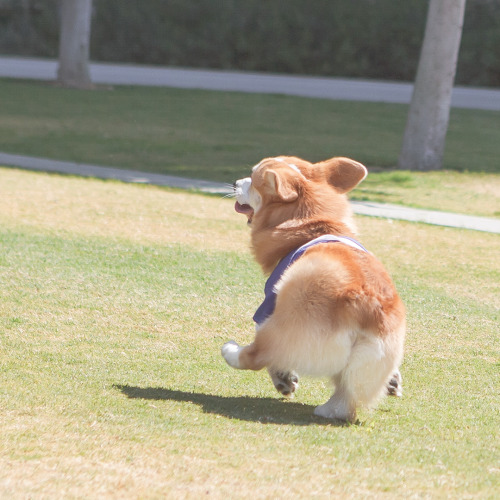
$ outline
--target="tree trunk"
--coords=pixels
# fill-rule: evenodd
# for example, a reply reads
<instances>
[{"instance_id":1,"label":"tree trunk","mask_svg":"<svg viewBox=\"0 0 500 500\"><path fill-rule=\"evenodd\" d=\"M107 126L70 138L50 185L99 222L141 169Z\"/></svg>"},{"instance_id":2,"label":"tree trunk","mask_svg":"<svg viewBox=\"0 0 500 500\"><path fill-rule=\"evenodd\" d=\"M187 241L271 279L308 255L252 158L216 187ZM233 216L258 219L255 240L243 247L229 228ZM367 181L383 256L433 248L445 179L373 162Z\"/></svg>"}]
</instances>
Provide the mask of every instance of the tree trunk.
<instances>
[{"instance_id":1,"label":"tree trunk","mask_svg":"<svg viewBox=\"0 0 500 500\"><path fill-rule=\"evenodd\" d=\"M440 169L442 165L445 142L448 125L451 98L462 31L462 27L466 0L430 0L423 43L401 151L399 161L399 168L426 170Z\"/></svg>"},{"instance_id":2,"label":"tree trunk","mask_svg":"<svg viewBox=\"0 0 500 500\"><path fill-rule=\"evenodd\" d=\"M90 76L89 65L90 34L92 5L92 0L61 0L61 21L60 30L59 53L58 82L63 86L75 88L91 88L92 84Z\"/></svg>"}]
</instances>

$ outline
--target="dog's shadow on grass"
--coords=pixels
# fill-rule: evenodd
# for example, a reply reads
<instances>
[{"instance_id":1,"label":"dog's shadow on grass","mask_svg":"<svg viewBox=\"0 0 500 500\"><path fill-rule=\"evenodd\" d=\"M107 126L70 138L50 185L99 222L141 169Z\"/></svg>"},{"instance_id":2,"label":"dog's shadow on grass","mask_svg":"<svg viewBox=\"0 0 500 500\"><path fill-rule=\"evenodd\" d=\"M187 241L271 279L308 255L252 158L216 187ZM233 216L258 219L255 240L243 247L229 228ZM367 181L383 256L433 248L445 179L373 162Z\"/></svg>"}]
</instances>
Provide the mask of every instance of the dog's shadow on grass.
<instances>
[{"instance_id":1,"label":"dog's shadow on grass","mask_svg":"<svg viewBox=\"0 0 500 500\"><path fill-rule=\"evenodd\" d=\"M114 387L119 390L129 398L146 400L188 402L200 406L205 413L220 415L232 419L257 422L265 424L286 424L302 426L312 425L347 426L346 422L324 419L313 415L314 406L283 399L251 397L231 397L161 388L148 387L144 388L125 385L115 385Z\"/></svg>"}]
</instances>

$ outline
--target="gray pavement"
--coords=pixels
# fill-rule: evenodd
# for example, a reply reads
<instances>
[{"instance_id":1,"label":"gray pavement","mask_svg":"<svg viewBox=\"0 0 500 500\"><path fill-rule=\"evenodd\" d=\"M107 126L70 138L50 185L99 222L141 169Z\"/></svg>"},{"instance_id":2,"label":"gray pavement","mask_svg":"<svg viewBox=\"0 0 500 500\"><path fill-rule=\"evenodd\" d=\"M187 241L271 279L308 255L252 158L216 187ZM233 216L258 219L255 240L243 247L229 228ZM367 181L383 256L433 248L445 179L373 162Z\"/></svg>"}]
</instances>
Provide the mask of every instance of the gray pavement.
<instances>
[{"instance_id":1,"label":"gray pavement","mask_svg":"<svg viewBox=\"0 0 500 500\"><path fill-rule=\"evenodd\" d=\"M123 169L86 164L54 160L50 159L3 153L0 152L0 166L6 166L19 167L24 169L85 177L92 177L102 179L111 179L129 183L149 184L191 190L195 190L207 193L220 194L226 194L232 191L228 186L219 183L203 180L190 179L174 176Z\"/></svg>"},{"instance_id":2,"label":"gray pavement","mask_svg":"<svg viewBox=\"0 0 500 500\"><path fill-rule=\"evenodd\" d=\"M356 79L317 77L235 71L207 70L157 67L124 64L90 63L90 71L93 82L97 84L116 85L139 85L256 93L282 94L325 99L399 103L410 103L413 85L409 83L375 81ZM57 60L0 56L0 77L24 79L56 80ZM452 107L469 108L500 111L500 89L492 89L456 86L452 94Z\"/></svg>"},{"instance_id":3,"label":"gray pavement","mask_svg":"<svg viewBox=\"0 0 500 500\"><path fill-rule=\"evenodd\" d=\"M136 171L105 167L24 156L0 153L0 165L20 167L25 169L104 179L113 179L125 182L134 183L149 184L201 191L201 192L224 195L233 192L231 188L224 184L200 180L189 179L173 176ZM402 206L369 202L351 201L352 206L355 213L362 215L417 222L450 227L481 231L500 234L500 219L480 217L429 210L416 209Z\"/></svg>"},{"instance_id":4,"label":"gray pavement","mask_svg":"<svg viewBox=\"0 0 500 500\"><path fill-rule=\"evenodd\" d=\"M351 201L354 212L361 215L373 216L390 219L410 221L442 226L480 231L500 234L500 219L474 216L438 211L422 209L418 209L397 205L372 202Z\"/></svg>"}]
</instances>

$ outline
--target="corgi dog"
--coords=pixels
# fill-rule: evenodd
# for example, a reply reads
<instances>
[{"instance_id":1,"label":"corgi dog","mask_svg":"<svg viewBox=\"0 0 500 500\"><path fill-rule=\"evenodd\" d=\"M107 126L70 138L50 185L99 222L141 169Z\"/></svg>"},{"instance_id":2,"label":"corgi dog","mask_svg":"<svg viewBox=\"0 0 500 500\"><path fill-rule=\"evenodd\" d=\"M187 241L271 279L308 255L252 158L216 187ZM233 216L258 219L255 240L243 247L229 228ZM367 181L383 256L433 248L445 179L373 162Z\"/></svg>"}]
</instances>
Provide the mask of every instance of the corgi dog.
<instances>
[{"instance_id":1,"label":"corgi dog","mask_svg":"<svg viewBox=\"0 0 500 500\"><path fill-rule=\"evenodd\" d=\"M277 390L284 395L291 395L298 386L299 375L330 378L335 386L333 396L324 404L316 407L314 414L326 418L354 422L358 408L372 405L386 393L400 395L402 388L399 367L402 360L406 323L404 306L389 275L377 258L354 239L355 228L346 194L366 177L367 169L362 164L348 158L338 157L314 164L295 157L283 156L261 160L253 169L250 177L235 181L236 211L247 216L251 231L251 247L256 260L269 277L265 289L265 299L255 314L256 332L254 342L244 347L231 340L222 346L222 355L230 366L237 369L256 370L267 368Z\"/></svg>"}]
</instances>

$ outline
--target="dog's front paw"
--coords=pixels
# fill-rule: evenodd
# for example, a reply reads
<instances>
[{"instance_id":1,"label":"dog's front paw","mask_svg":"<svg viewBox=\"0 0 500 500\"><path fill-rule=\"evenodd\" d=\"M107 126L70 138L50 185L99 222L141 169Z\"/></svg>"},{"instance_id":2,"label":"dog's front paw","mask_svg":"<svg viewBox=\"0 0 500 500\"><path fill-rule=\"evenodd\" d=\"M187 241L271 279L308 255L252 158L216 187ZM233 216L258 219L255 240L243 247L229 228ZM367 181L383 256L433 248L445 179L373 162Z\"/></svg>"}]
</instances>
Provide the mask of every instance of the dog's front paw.
<instances>
[{"instance_id":1,"label":"dog's front paw","mask_svg":"<svg viewBox=\"0 0 500 500\"><path fill-rule=\"evenodd\" d=\"M229 341L223 345L221 349L221 353L224 358L229 365L234 368L240 368L239 359L239 354L242 348L234 341Z\"/></svg>"},{"instance_id":2,"label":"dog's front paw","mask_svg":"<svg viewBox=\"0 0 500 500\"><path fill-rule=\"evenodd\" d=\"M297 374L293 371L287 372L269 370L270 375L273 383L278 392L285 396L292 396L298 387L299 378Z\"/></svg>"},{"instance_id":3,"label":"dog's front paw","mask_svg":"<svg viewBox=\"0 0 500 500\"><path fill-rule=\"evenodd\" d=\"M401 397L402 395L403 390L402 383L402 377L398 369L392 376L388 383L387 390L388 395L396 396L397 397Z\"/></svg>"}]
</instances>

